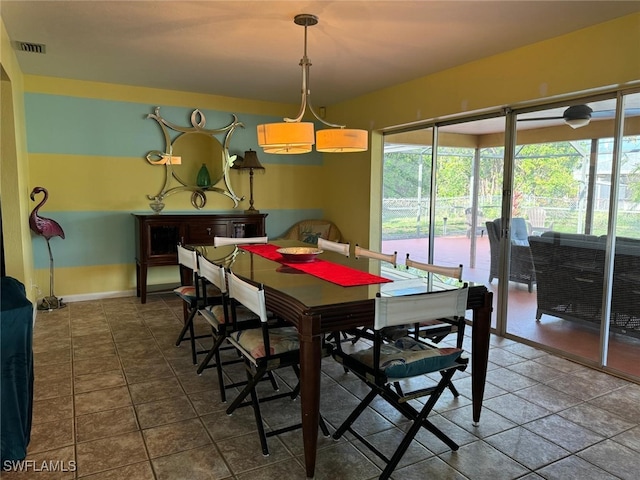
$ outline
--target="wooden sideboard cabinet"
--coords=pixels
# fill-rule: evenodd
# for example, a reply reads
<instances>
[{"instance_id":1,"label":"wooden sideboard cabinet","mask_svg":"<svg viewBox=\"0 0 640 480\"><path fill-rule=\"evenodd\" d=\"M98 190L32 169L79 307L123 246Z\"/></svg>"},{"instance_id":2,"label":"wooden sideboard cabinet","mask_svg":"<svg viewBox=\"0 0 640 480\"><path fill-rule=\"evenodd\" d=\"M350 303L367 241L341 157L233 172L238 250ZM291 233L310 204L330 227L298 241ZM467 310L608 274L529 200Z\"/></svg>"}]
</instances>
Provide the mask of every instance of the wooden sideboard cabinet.
<instances>
[{"instance_id":1,"label":"wooden sideboard cabinet","mask_svg":"<svg viewBox=\"0 0 640 480\"><path fill-rule=\"evenodd\" d=\"M133 214L135 222L136 260L136 292L142 303L146 303L147 291L147 272L149 267L177 265L177 253L176 246L178 242L185 244L213 244L213 236L242 237L265 236L265 221L267 214L164 214L157 215L153 214L145 215Z\"/></svg>"}]
</instances>

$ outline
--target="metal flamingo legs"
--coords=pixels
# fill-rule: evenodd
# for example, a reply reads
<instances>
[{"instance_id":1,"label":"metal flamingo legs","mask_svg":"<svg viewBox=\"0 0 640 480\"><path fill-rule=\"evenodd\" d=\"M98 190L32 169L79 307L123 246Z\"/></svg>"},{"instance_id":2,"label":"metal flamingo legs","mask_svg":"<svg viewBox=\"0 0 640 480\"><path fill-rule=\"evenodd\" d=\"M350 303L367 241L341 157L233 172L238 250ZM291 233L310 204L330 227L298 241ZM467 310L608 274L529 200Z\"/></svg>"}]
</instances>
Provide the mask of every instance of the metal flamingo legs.
<instances>
[{"instance_id":1,"label":"metal flamingo legs","mask_svg":"<svg viewBox=\"0 0 640 480\"><path fill-rule=\"evenodd\" d=\"M54 262L49 240L47 237L46 240L49 255L50 263L50 295L43 298L41 302L38 306L38 309L43 310L51 310L61 308L67 306L62 301L62 299L58 299L54 294Z\"/></svg>"}]
</instances>

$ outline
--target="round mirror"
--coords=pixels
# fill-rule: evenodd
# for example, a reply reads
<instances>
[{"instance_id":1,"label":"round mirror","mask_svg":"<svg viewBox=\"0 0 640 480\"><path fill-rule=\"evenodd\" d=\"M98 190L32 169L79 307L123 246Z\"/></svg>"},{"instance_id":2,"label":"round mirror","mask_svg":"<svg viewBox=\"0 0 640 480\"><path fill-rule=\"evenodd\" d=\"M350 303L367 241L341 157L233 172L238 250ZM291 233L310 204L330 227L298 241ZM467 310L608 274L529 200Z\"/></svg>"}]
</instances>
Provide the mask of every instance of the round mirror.
<instances>
[{"instance_id":1,"label":"round mirror","mask_svg":"<svg viewBox=\"0 0 640 480\"><path fill-rule=\"evenodd\" d=\"M223 179L224 173L224 153L222 144L214 137L205 133L195 132L183 133L172 142L172 156L181 157L181 164L172 164L173 174L177 181L186 186L197 186L205 188L206 186L213 186ZM202 182L202 174L201 172L203 165L206 167L210 181L209 185ZM198 181L200 173L200 182Z\"/></svg>"}]
</instances>

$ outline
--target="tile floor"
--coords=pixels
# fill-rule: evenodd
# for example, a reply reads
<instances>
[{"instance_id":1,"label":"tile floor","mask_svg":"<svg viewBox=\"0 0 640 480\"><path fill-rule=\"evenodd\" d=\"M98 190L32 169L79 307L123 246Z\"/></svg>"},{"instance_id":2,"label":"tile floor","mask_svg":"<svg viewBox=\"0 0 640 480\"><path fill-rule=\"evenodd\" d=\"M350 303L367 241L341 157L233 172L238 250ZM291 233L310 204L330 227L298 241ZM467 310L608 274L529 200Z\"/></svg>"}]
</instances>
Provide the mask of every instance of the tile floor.
<instances>
[{"instance_id":1,"label":"tile floor","mask_svg":"<svg viewBox=\"0 0 640 480\"><path fill-rule=\"evenodd\" d=\"M41 466L43 462L55 462L69 470L75 461L76 471L1 472L3 480L55 478L162 480L237 479L304 479L300 430L269 439L270 457L261 456L252 410L246 407L227 417L220 401L214 370L206 370L202 376L196 375L187 342L177 349L173 344L181 325L182 307L173 294L151 296L144 306L135 297L72 303L59 311L39 313L34 334L35 386L32 436L27 459ZM392 477L397 480L434 479L637 479L640 462L640 386L509 340L493 337L483 412L479 428L471 425L470 373L462 372L453 378L462 395L456 399L447 391L430 419L461 445L456 453L427 433L420 433ZM380 473L379 462L349 438L336 441L320 437L315 479L322 480L375 480ZM359 382L328 358L324 361L321 410L331 429L337 427L365 390ZM395 411L379 401L358 424L382 450L397 440L404 423ZM298 403L284 400L264 405L264 419L272 428L297 419ZM232 377L243 376L241 367L227 370ZM283 376L283 386L292 376Z\"/></svg>"}]
</instances>

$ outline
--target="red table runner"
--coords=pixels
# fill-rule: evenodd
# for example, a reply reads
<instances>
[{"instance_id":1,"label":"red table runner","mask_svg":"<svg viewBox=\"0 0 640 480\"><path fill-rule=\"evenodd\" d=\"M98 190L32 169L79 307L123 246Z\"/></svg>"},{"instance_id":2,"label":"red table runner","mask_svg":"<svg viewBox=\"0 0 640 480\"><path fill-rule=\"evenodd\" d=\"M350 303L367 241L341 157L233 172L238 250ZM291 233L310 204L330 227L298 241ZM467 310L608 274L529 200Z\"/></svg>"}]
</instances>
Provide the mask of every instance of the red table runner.
<instances>
[{"instance_id":1,"label":"red table runner","mask_svg":"<svg viewBox=\"0 0 640 480\"><path fill-rule=\"evenodd\" d=\"M331 262L319 259L307 263L285 262L281 254L277 252L278 246L271 244L266 244L262 245L243 245L238 247L245 250L303 272L344 287L366 285L390 282L393 280L388 279L359 270Z\"/></svg>"}]
</instances>

